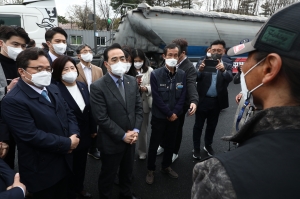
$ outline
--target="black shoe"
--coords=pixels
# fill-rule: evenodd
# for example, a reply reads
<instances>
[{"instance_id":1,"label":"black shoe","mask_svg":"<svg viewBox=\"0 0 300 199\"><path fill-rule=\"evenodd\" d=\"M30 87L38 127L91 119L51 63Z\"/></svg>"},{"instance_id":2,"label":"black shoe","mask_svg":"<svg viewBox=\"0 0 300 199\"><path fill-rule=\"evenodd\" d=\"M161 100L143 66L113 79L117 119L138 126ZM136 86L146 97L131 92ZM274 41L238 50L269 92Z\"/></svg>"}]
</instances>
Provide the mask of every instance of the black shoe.
<instances>
[{"instance_id":1,"label":"black shoe","mask_svg":"<svg viewBox=\"0 0 300 199\"><path fill-rule=\"evenodd\" d=\"M97 148L95 150L87 152L89 153L87 154L93 157L93 158L98 160L99 159L101 158L100 154L100 150L99 152Z\"/></svg>"},{"instance_id":2,"label":"black shoe","mask_svg":"<svg viewBox=\"0 0 300 199\"><path fill-rule=\"evenodd\" d=\"M203 146L205 147L203 149L207 152L209 156L213 156L215 153L212 147L211 146L211 145L207 146Z\"/></svg>"},{"instance_id":3,"label":"black shoe","mask_svg":"<svg viewBox=\"0 0 300 199\"><path fill-rule=\"evenodd\" d=\"M200 149L194 149L193 152L193 158L196 159L201 159L200 153Z\"/></svg>"}]
</instances>

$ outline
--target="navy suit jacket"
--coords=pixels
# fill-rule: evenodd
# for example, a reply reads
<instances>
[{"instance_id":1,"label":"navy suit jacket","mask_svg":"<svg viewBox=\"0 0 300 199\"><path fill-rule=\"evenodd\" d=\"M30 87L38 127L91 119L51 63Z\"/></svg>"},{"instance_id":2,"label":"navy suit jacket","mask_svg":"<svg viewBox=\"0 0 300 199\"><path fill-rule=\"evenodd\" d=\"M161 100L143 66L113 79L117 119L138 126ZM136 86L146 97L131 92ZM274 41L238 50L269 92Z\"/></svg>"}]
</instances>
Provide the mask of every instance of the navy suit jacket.
<instances>
[{"instance_id":1,"label":"navy suit jacket","mask_svg":"<svg viewBox=\"0 0 300 199\"><path fill-rule=\"evenodd\" d=\"M91 143L91 134L96 133L97 133L97 126L95 122L94 121L91 111L90 102L90 98L88 88L84 83L77 81L77 85L81 93L85 103L85 108L82 112L74 99L64 84L60 82L57 82L57 85L63 97L67 103L69 107L73 112L73 113L76 117L80 131L80 142L78 146L75 150L77 150L86 149L90 147Z\"/></svg>"},{"instance_id":2,"label":"navy suit jacket","mask_svg":"<svg viewBox=\"0 0 300 199\"><path fill-rule=\"evenodd\" d=\"M72 154L68 154L71 144L69 137L73 134L79 134L79 131L76 119L70 110L67 104L64 100L56 85L50 84L47 88L48 94L51 100L51 103L33 89L21 79L20 79L14 88L3 98L1 106L2 108L2 116L10 131L14 136L18 149L18 159L20 176L22 181L30 192L34 193L50 187L54 185L68 174L72 167Z\"/></svg>"},{"instance_id":3,"label":"navy suit jacket","mask_svg":"<svg viewBox=\"0 0 300 199\"><path fill-rule=\"evenodd\" d=\"M5 160L0 159L0 198L3 199L22 199L24 198L24 194L21 188L17 187L11 189L7 191L6 190L7 187L12 185L14 181L15 172L3 161Z\"/></svg>"}]
</instances>

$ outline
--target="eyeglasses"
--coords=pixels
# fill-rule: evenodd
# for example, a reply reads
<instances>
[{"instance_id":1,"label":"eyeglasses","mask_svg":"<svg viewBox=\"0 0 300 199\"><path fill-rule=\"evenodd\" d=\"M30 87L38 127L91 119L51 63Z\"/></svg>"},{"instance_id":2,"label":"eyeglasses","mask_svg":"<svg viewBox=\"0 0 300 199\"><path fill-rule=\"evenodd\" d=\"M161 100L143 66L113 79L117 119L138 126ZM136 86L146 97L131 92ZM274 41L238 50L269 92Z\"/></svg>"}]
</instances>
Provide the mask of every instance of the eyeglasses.
<instances>
[{"instance_id":1,"label":"eyeglasses","mask_svg":"<svg viewBox=\"0 0 300 199\"><path fill-rule=\"evenodd\" d=\"M81 54L91 53L92 55L93 51L91 50L84 50L84 52L83 50Z\"/></svg>"},{"instance_id":2,"label":"eyeglasses","mask_svg":"<svg viewBox=\"0 0 300 199\"><path fill-rule=\"evenodd\" d=\"M50 67L51 68L46 68L46 69L43 67L40 66L36 67L26 67L29 68L33 68L39 72L46 71L52 73L53 71L54 70Z\"/></svg>"}]
</instances>

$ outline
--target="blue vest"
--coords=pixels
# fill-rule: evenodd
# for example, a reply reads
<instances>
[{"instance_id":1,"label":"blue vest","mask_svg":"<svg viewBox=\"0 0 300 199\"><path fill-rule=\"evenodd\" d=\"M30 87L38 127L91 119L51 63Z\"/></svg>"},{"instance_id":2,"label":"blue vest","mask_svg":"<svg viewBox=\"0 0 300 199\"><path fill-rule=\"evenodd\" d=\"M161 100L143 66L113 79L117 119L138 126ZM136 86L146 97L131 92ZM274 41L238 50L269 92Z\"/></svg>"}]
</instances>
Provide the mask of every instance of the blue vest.
<instances>
[{"instance_id":1,"label":"blue vest","mask_svg":"<svg viewBox=\"0 0 300 199\"><path fill-rule=\"evenodd\" d=\"M184 71L180 69L176 69L176 74L172 77L169 76L169 71L164 67L160 67L162 68L157 69L152 72L155 77L156 77L158 89L159 96L163 99L164 103L168 106L170 110L173 110L179 99L180 99L185 72ZM157 118L166 119L167 116L162 113L159 108L153 102L152 109L152 115L156 117ZM181 111L178 115L182 114L182 109Z\"/></svg>"}]
</instances>

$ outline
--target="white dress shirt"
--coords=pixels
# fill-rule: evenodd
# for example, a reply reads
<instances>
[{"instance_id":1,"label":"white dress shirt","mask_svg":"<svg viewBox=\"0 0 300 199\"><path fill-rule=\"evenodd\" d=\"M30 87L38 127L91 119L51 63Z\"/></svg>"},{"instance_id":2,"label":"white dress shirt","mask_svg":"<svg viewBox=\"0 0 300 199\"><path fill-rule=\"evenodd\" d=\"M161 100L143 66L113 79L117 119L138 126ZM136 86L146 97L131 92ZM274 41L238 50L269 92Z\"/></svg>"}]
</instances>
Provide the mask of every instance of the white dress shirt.
<instances>
[{"instance_id":1,"label":"white dress shirt","mask_svg":"<svg viewBox=\"0 0 300 199\"><path fill-rule=\"evenodd\" d=\"M90 90L90 85L92 82L92 72L91 65L87 67L88 66L86 66L82 63L80 62L82 66L82 68L84 72L87 82L89 90Z\"/></svg>"},{"instance_id":2,"label":"white dress shirt","mask_svg":"<svg viewBox=\"0 0 300 199\"><path fill-rule=\"evenodd\" d=\"M55 55L50 52L52 51L49 51L49 55L53 63L54 61L57 57L56 55L55 57Z\"/></svg>"},{"instance_id":3,"label":"white dress shirt","mask_svg":"<svg viewBox=\"0 0 300 199\"><path fill-rule=\"evenodd\" d=\"M82 112L83 112L83 111L85 107L85 103L81 93L76 83L74 86L66 86L68 90L79 107Z\"/></svg>"}]
</instances>

